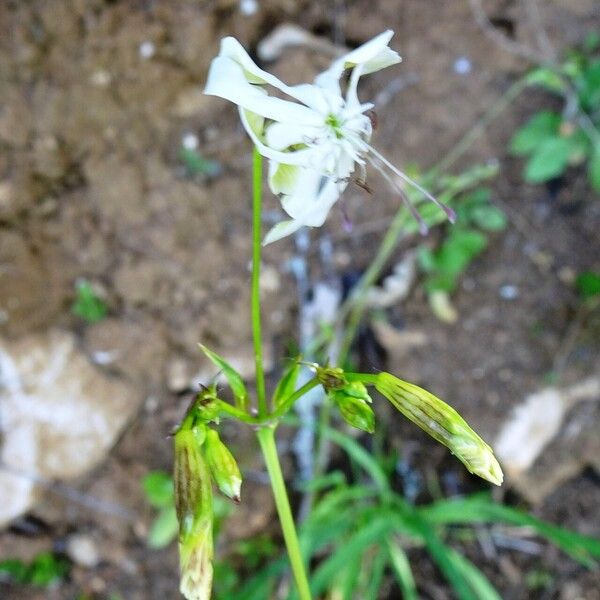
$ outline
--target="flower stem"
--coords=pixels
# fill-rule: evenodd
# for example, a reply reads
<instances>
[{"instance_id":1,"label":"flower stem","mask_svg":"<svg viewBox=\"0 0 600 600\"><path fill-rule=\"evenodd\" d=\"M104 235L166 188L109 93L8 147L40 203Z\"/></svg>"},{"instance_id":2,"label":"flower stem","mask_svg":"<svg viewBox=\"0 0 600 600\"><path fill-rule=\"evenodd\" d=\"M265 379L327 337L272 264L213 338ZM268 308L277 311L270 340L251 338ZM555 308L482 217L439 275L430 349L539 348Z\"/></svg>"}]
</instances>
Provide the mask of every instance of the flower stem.
<instances>
[{"instance_id":1,"label":"flower stem","mask_svg":"<svg viewBox=\"0 0 600 600\"><path fill-rule=\"evenodd\" d=\"M300 600L311 600L311 594L293 518L278 456L275 440L275 428L267 426L258 430L257 434L268 472L288 554L299 595Z\"/></svg>"},{"instance_id":2,"label":"flower stem","mask_svg":"<svg viewBox=\"0 0 600 600\"><path fill-rule=\"evenodd\" d=\"M275 426L270 425L259 428L257 434L268 472L289 558L299 594L300 600L312 600L294 522L277 452L275 440ZM251 314L255 361L257 402L258 402L258 420L264 422L268 412L266 400L261 331L260 290L261 232L262 174L262 157L254 147L253 156L253 233ZM318 381L313 379L291 397L292 401L299 394L317 385ZM289 401L272 415L282 414L292 405ZM230 414L235 411L227 410Z\"/></svg>"},{"instance_id":3,"label":"flower stem","mask_svg":"<svg viewBox=\"0 0 600 600\"><path fill-rule=\"evenodd\" d=\"M261 332L260 289L261 236L262 175L262 157L255 147L253 153L253 214L252 263L252 279L251 310L255 365L257 401L258 405L258 416L263 419L267 413Z\"/></svg>"}]
</instances>

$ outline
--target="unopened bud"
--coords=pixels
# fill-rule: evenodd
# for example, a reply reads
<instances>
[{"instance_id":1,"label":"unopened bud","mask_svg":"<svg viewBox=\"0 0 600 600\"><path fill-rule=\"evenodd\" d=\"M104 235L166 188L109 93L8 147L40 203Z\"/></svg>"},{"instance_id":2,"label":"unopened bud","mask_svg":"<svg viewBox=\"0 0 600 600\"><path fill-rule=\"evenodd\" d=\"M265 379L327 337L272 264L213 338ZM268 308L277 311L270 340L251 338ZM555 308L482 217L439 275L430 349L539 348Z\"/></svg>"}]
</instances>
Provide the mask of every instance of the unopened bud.
<instances>
[{"instance_id":1,"label":"unopened bud","mask_svg":"<svg viewBox=\"0 0 600 600\"><path fill-rule=\"evenodd\" d=\"M327 393L328 392L343 388L348 383L344 375L343 369L336 367L323 367L316 365L316 377Z\"/></svg>"},{"instance_id":2,"label":"unopened bud","mask_svg":"<svg viewBox=\"0 0 600 600\"><path fill-rule=\"evenodd\" d=\"M361 382L351 382L341 389L331 393L331 397L336 404L344 420L351 426L369 433L373 433L375 429L375 416L373 411L369 405L371 401L366 388Z\"/></svg>"},{"instance_id":3,"label":"unopened bud","mask_svg":"<svg viewBox=\"0 0 600 600\"><path fill-rule=\"evenodd\" d=\"M234 457L226 446L221 440L216 430L208 429L204 449L206 460L217 485L221 492L236 502L240 502L240 492L242 480L240 471Z\"/></svg>"},{"instance_id":4,"label":"unopened bud","mask_svg":"<svg viewBox=\"0 0 600 600\"><path fill-rule=\"evenodd\" d=\"M216 390L215 386L210 386L209 388L203 387L194 400L193 404L197 417L206 423L217 420L219 412L219 401L216 395Z\"/></svg>"},{"instance_id":5,"label":"unopened bud","mask_svg":"<svg viewBox=\"0 0 600 600\"><path fill-rule=\"evenodd\" d=\"M491 449L469 426L456 410L426 390L395 377L388 373L382 372L376 376L375 387L384 396L402 413L432 437L449 448L454 455L462 462L470 472L499 486L503 480L502 470Z\"/></svg>"},{"instance_id":6,"label":"unopened bud","mask_svg":"<svg viewBox=\"0 0 600 600\"><path fill-rule=\"evenodd\" d=\"M187 600L210 600L213 570L212 566L213 550L212 528L213 524L213 509L212 486L209 469L202 455L201 446L203 432L193 429L184 428L175 433L175 454L174 483L176 511L179 523L180 583L180 590Z\"/></svg>"}]
</instances>

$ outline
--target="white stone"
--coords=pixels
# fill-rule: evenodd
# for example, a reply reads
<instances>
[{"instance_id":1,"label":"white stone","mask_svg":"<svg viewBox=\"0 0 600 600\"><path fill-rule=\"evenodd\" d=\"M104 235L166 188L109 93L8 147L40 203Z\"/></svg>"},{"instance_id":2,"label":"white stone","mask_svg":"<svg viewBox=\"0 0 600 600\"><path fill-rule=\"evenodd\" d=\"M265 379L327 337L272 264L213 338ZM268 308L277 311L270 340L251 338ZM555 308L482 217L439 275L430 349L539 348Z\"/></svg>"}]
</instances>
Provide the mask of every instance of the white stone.
<instances>
[{"instance_id":1,"label":"white stone","mask_svg":"<svg viewBox=\"0 0 600 600\"><path fill-rule=\"evenodd\" d=\"M31 508L38 498L37 480L45 481L80 476L93 468L103 460L126 423L134 414L142 400L140 394L122 380L108 376L92 364L77 346L75 336L64 331L52 330L45 333L32 335L16 340L0 339L0 422L2 437L0 460L4 467L0 472L0 527Z\"/></svg>"}]
</instances>

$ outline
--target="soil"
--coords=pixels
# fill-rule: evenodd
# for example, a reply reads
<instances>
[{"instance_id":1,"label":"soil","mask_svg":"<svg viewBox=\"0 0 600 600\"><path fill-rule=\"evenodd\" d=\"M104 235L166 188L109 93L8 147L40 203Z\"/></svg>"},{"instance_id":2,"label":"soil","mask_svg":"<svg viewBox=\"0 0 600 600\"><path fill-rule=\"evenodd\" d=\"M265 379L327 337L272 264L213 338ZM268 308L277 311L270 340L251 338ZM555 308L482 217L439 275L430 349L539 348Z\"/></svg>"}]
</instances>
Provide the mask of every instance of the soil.
<instances>
[{"instance_id":1,"label":"soil","mask_svg":"<svg viewBox=\"0 0 600 600\"><path fill-rule=\"evenodd\" d=\"M70 599L82 592L104 599L114 592L129 600L175 598L178 575L176 548L150 551L144 542L153 514L143 498L139 480L151 469L171 470L171 445L167 437L189 400L188 383L205 365L196 348L199 341L246 366L253 360L249 327L250 147L233 106L200 93L209 64L223 35L235 35L250 51L276 26L289 21L329 40L340 32L351 47L390 27L396 31L393 45L403 56L403 65L364 80L364 98L388 89L388 99L377 107L379 126L373 143L396 164L430 166L439 161L531 64L494 42L476 24L467 1L390 0L335 2L263 0L254 14L243 14L237 1L66 0L18 2L6 0L0 4L0 330L9 340L57 326L75 332L88 355L117 350L120 359L104 368L145 393L144 406L99 469L73 482L51 485L36 509L0 534L0 556L28 559L43 549L62 551L71 532L85 533L94 540L101 558L96 568L73 567L71 580L50 591L0 584L1 598ZM544 93L527 91L480 137L455 169L492 160L500 163L500 175L492 184L494 198L510 217L508 231L493 236L485 254L470 267L453 299L461 318L450 326L432 316L421 287L387 316L394 326L416 328L425 334L426 344L406 354L389 353L377 363L360 343L356 355L372 368L386 367L448 399L491 440L514 406L546 382L579 310L573 274L600 268L600 201L587 186L584 172L574 168L554 187L523 185L520 162L506 153L509 136L530 114L554 101ZM475 546L463 548L494 582L503 598L600 599L600 574L580 567L546 544L536 556L500 548L498 558L483 560ZM321 234L334 240L334 264L340 279L367 266L399 200L371 173L372 195L349 188L344 205L355 224L375 223L365 234L344 234L342 214L335 211ZM232 542L267 530L278 536L270 493L260 478L263 467L251 432L228 424L223 431L247 476L244 502L227 524L219 552L224 555ZM292 239L265 248L265 336L274 370L288 340L295 338L296 292L287 264L294 251ZM537 516L600 537L600 483L597 472L583 464L531 509ZM391 438L392 447L411 456L411 467L436 477L445 472L447 494L479 489L444 452L411 427L399 424ZM594 0L556 0L543 4L543 21L558 52L600 27L600 12ZM501 0L484 3L495 24L519 43L534 45L535 37L519 1ZM268 68L291 83L307 80L330 58L304 48L288 49ZM570 350L560 384L569 385L598 368L598 336L585 329ZM86 278L109 306L110 318L88 326L71 313L77 279ZM189 176L179 157L183 135L197 135L199 152L222 165L215 177ZM423 599L451 597L425 554L411 555ZM537 569L553 573L550 587L532 592L524 585L527 573ZM267 198L267 218L279 214L276 199ZM524 495L509 491L506 501L527 505ZM456 60L467 58L470 72L458 73ZM518 291L510 300L500 295L503 285ZM590 404L590 419L600 422L595 405ZM286 458L287 473L293 477L293 460Z\"/></svg>"}]
</instances>

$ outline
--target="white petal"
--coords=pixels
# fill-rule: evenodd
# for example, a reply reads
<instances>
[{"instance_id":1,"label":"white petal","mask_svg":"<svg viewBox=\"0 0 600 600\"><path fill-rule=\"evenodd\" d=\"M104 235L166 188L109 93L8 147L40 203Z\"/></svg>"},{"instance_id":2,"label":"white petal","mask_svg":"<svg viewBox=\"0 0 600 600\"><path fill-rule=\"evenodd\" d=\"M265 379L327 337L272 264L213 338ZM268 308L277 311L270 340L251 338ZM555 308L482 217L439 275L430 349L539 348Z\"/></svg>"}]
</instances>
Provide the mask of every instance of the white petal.
<instances>
[{"instance_id":1,"label":"white petal","mask_svg":"<svg viewBox=\"0 0 600 600\"><path fill-rule=\"evenodd\" d=\"M261 155L277 162L292 165L310 165L314 160L314 151L311 147L290 152L284 152L272 149L264 143L260 132L256 131L253 127L256 121L256 116L255 114L240 107L239 112L242 123L248 134Z\"/></svg>"},{"instance_id":2,"label":"white petal","mask_svg":"<svg viewBox=\"0 0 600 600\"><path fill-rule=\"evenodd\" d=\"M219 56L230 58L242 67L245 78L249 83L268 84L284 92L284 93L314 109L322 112L327 109L326 105L319 89L315 90L315 86L308 84L302 84L294 86L288 86L276 77L257 66L240 43L234 37L227 37L222 40Z\"/></svg>"},{"instance_id":3,"label":"white petal","mask_svg":"<svg viewBox=\"0 0 600 600\"><path fill-rule=\"evenodd\" d=\"M279 122L270 124L265 131L265 140L268 146L277 150L283 150L291 146L301 144L305 144L307 140L316 136L320 128L303 125L299 125L291 123L283 123Z\"/></svg>"},{"instance_id":4,"label":"white petal","mask_svg":"<svg viewBox=\"0 0 600 600\"><path fill-rule=\"evenodd\" d=\"M278 163L271 160L269 163L269 185L272 192L277 195L282 194L291 194L296 189L298 180L301 174L302 169L298 166Z\"/></svg>"},{"instance_id":5,"label":"white petal","mask_svg":"<svg viewBox=\"0 0 600 600\"><path fill-rule=\"evenodd\" d=\"M299 230L303 225L302 223L292 220L284 221L277 224L268 232L261 244L266 245L275 242Z\"/></svg>"},{"instance_id":6,"label":"white petal","mask_svg":"<svg viewBox=\"0 0 600 600\"><path fill-rule=\"evenodd\" d=\"M339 59L343 63L345 69L359 65L363 65L363 74L368 74L400 62L402 58L387 46L395 33L391 30L387 30Z\"/></svg>"},{"instance_id":7,"label":"white petal","mask_svg":"<svg viewBox=\"0 0 600 600\"><path fill-rule=\"evenodd\" d=\"M323 225L331 207L338 199L349 183L345 180L338 180L331 178L324 178L320 173L307 169L305 174L298 177L296 188L293 194L284 196L281 201L283 209L295 220L304 225L316 227Z\"/></svg>"},{"instance_id":8,"label":"white petal","mask_svg":"<svg viewBox=\"0 0 600 600\"><path fill-rule=\"evenodd\" d=\"M204 92L209 95L215 95L228 100L259 115L273 120L308 125L318 125L322 119L321 114L301 104L267 96L261 88L248 82L241 66L231 58L219 56L212 61L208 76L207 82Z\"/></svg>"},{"instance_id":9,"label":"white petal","mask_svg":"<svg viewBox=\"0 0 600 600\"><path fill-rule=\"evenodd\" d=\"M334 89L338 80L346 69L362 65L362 74L365 75L379 70L397 63L401 61L400 56L388 47L389 42L393 36L393 30L387 30L374 38L333 62L329 69L318 76L315 81L316 84L326 89Z\"/></svg>"}]
</instances>

